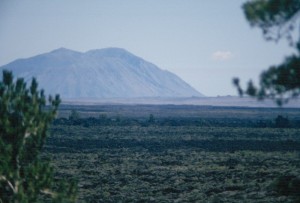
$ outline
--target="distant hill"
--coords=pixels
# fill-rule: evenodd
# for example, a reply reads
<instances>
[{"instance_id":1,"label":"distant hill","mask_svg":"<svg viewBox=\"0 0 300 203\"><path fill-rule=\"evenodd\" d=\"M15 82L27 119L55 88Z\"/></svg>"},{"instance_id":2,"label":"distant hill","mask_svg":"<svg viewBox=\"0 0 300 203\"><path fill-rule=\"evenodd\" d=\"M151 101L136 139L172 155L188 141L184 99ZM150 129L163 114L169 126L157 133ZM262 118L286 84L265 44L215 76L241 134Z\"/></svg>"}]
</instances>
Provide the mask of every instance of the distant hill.
<instances>
[{"instance_id":1,"label":"distant hill","mask_svg":"<svg viewBox=\"0 0 300 203\"><path fill-rule=\"evenodd\" d=\"M117 48L108 48L90 51L83 53L62 48L50 52L25 59L19 59L1 67L0 66L1 73L3 69L11 70L16 77L23 77L28 82L32 77L36 77L39 83L39 87L44 88L47 94L60 94L63 99L89 99L112 98L132 98L155 97L199 97L204 96L173 73L159 68L153 64L142 59L134 55L123 49Z\"/></svg>"}]
</instances>

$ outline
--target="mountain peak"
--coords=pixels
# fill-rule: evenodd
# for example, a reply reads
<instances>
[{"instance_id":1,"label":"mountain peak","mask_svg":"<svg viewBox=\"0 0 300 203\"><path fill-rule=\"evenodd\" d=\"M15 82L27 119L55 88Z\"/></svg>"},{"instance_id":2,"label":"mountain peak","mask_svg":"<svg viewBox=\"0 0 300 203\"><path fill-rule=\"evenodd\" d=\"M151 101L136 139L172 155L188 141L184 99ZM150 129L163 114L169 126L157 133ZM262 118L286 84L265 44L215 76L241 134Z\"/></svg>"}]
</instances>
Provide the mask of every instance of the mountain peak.
<instances>
[{"instance_id":1,"label":"mountain peak","mask_svg":"<svg viewBox=\"0 0 300 203\"><path fill-rule=\"evenodd\" d=\"M81 54L80 52L69 49L63 47L56 49L51 51L51 52L48 53L50 54Z\"/></svg>"},{"instance_id":2,"label":"mountain peak","mask_svg":"<svg viewBox=\"0 0 300 203\"><path fill-rule=\"evenodd\" d=\"M10 70L14 73L16 77L22 77L28 80L33 77L36 77L40 86L45 90L47 94L60 94L63 99L73 99L77 98L82 99L95 98L126 98L149 97L180 97L203 96L177 76L167 71L162 70L153 64L148 62L124 49L118 48L108 48L88 51L84 53L78 52L64 48L60 48L50 52L16 62L11 63L1 67L0 70L5 69Z\"/></svg>"},{"instance_id":3,"label":"mountain peak","mask_svg":"<svg viewBox=\"0 0 300 203\"><path fill-rule=\"evenodd\" d=\"M120 58L127 57L138 57L132 54L128 51L122 48L118 48L112 47L109 48L97 49L88 51L86 54L91 55L97 56L110 57L114 58L115 57L122 57Z\"/></svg>"},{"instance_id":4,"label":"mountain peak","mask_svg":"<svg viewBox=\"0 0 300 203\"><path fill-rule=\"evenodd\" d=\"M74 51L63 47L61 47L56 49L51 51L50 53L59 52Z\"/></svg>"},{"instance_id":5,"label":"mountain peak","mask_svg":"<svg viewBox=\"0 0 300 203\"><path fill-rule=\"evenodd\" d=\"M125 49L121 48L109 47L111 48L107 48L92 50L85 53L85 54L92 57L103 58L108 58L121 60L132 65L137 66L138 66L143 59L131 53Z\"/></svg>"},{"instance_id":6,"label":"mountain peak","mask_svg":"<svg viewBox=\"0 0 300 203\"><path fill-rule=\"evenodd\" d=\"M124 48L112 47L107 47L109 48L95 49L91 50L86 53L100 52L113 53L126 53L130 54L130 52L129 52L125 49Z\"/></svg>"}]
</instances>

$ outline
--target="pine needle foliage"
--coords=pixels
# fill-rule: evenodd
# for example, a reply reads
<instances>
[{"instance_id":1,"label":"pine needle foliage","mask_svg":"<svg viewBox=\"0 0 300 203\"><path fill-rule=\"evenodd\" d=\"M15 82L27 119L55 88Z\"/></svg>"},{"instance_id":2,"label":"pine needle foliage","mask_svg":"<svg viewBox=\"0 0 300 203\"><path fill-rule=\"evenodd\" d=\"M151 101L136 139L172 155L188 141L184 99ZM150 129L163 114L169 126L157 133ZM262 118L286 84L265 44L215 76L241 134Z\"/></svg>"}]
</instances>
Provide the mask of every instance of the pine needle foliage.
<instances>
[{"instance_id":1,"label":"pine needle foliage","mask_svg":"<svg viewBox=\"0 0 300 203\"><path fill-rule=\"evenodd\" d=\"M0 83L0 203L5 202L26 203L50 201L55 202L74 202L76 197L76 187L75 183L67 184L62 181L55 181L52 168L49 162L41 158L41 152L47 136L47 131L52 121L55 117L60 101L59 95L47 99L43 90L38 90L38 82L33 78L29 87L26 86L26 82L21 78L14 80L12 72L4 70L2 80Z\"/></svg>"}]
</instances>

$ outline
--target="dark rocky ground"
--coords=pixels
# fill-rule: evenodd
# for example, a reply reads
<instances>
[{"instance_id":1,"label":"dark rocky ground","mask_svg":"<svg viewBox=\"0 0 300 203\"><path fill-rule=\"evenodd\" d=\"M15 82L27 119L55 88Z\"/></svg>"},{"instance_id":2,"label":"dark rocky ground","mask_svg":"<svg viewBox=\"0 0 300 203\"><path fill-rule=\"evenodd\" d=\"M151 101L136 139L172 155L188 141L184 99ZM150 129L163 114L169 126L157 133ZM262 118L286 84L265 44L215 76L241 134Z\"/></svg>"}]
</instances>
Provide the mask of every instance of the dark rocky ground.
<instances>
[{"instance_id":1,"label":"dark rocky ground","mask_svg":"<svg viewBox=\"0 0 300 203\"><path fill-rule=\"evenodd\" d=\"M280 194L274 185L279 177L286 176L300 176L300 138L298 129L244 128L218 127L207 127L187 126L181 127L171 126L167 127L157 126L102 126L98 127L68 126L53 126L52 132L56 132L49 139L45 152L50 157L59 177L77 179L79 188L79 202L88 202L294 202L297 196Z\"/></svg>"}]
</instances>

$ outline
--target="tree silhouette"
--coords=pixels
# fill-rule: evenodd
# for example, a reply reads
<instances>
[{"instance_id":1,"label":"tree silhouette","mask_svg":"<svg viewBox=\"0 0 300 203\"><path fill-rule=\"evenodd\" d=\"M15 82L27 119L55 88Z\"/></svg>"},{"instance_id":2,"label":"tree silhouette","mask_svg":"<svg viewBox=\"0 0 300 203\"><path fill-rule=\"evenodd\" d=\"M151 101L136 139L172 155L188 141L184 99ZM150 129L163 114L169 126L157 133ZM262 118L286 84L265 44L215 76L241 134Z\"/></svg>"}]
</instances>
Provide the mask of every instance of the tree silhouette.
<instances>
[{"instance_id":1,"label":"tree silhouette","mask_svg":"<svg viewBox=\"0 0 300 203\"><path fill-rule=\"evenodd\" d=\"M29 88L27 88L23 78L14 81L13 74L8 71L3 71L3 77L0 83L0 202L19 202L26 203L43 201L43 198L51 199L55 202L71 202L75 201L76 187L74 183L68 184L61 182L54 182L53 169L47 161L42 160L40 153L45 142L48 128L55 116L60 102L60 98L57 94L53 99L50 95L47 103L43 90L39 91L37 81L33 78ZM60 192L54 192L55 189Z\"/></svg>"},{"instance_id":2,"label":"tree silhouette","mask_svg":"<svg viewBox=\"0 0 300 203\"><path fill-rule=\"evenodd\" d=\"M267 70L261 73L260 79L258 87L254 85L252 81L249 81L247 88L245 90L241 88L239 79L237 77L232 81L237 88L240 95L244 95L245 94L257 98L261 100L267 98L273 99L279 105L287 103L290 98L294 98L300 96L300 37L297 42L294 40L295 34L295 28L300 18L300 0L255 0L246 2L243 6L243 8L246 18L252 27L260 27L266 40L277 41L283 38L286 38L290 46L296 48L297 53L285 59L282 64L276 66L272 66Z\"/></svg>"}]
</instances>

